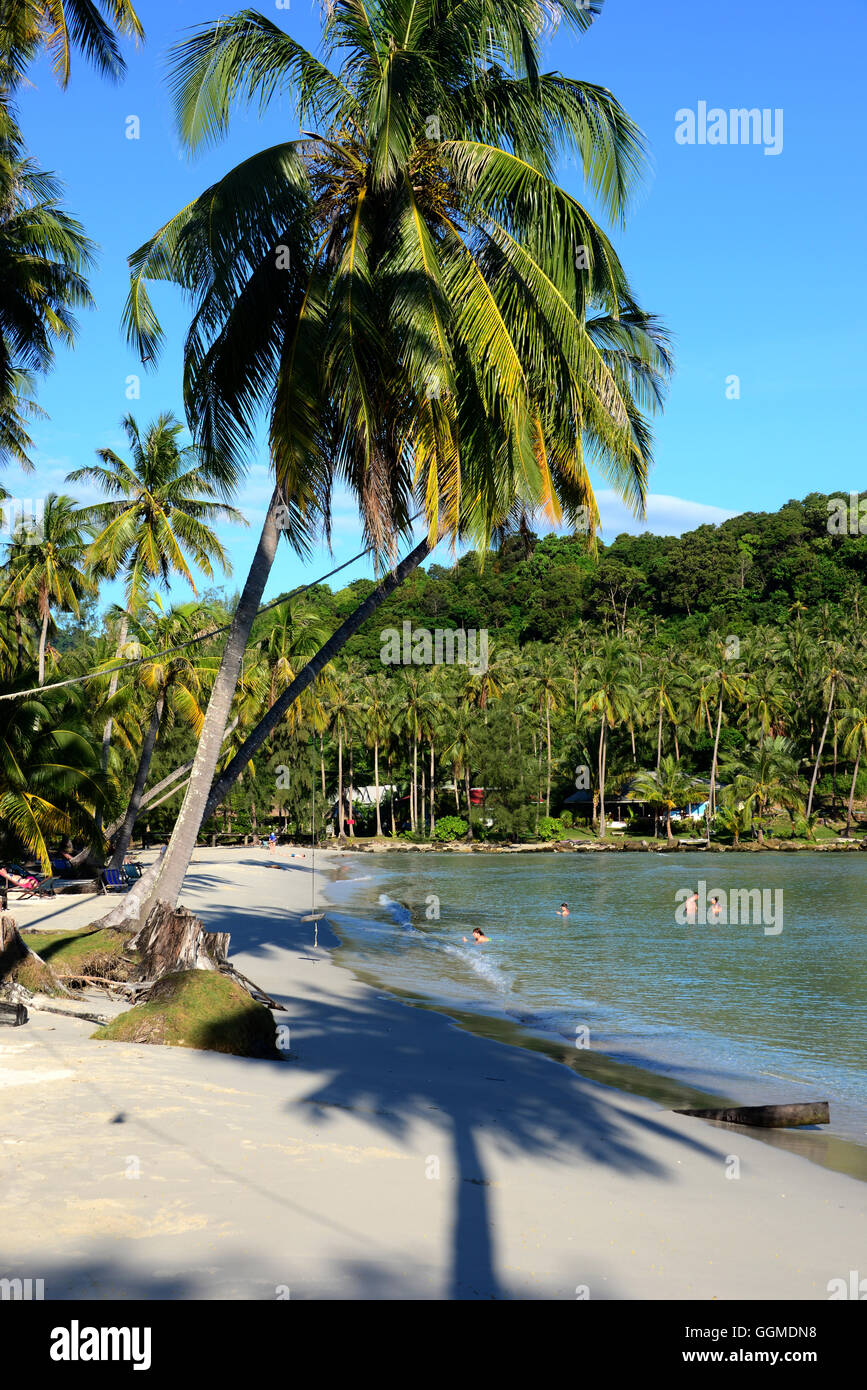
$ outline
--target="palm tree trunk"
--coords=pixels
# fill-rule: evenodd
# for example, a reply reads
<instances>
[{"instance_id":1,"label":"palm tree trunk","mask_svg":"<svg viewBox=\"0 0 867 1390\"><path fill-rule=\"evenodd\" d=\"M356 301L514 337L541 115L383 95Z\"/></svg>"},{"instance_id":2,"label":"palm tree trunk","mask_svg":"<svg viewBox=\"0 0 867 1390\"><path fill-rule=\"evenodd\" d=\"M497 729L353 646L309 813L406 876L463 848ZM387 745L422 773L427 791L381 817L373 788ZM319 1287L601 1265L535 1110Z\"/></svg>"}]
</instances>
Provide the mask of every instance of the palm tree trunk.
<instances>
[{"instance_id":1,"label":"palm tree trunk","mask_svg":"<svg viewBox=\"0 0 867 1390\"><path fill-rule=\"evenodd\" d=\"M110 746L113 728L113 718L108 718L103 728L101 754L101 770L103 775L107 775L109 760ZM126 642L128 630L131 598L122 616L115 656L115 663L119 660L123 648ZM116 670L111 673L108 695L109 700L115 695L118 687L120 671ZM102 826L101 810L96 815L97 830L101 830Z\"/></svg>"},{"instance_id":2,"label":"palm tree trunk","mask_svg":"<svg viewBox=\"0 0 867 1390\"><path fill-rule=\"evenodd\" d=\"M343 789L343 738L342 727L338 720L338 822L339 838L344 839L344 812Z\"/></svg>"},{"instance_id":3,"label":"palm tree trunk","mask_svg":"<svg viewBox=\"0 0 867 1390\"><path fill-rule=\"evenodd\" d=\"M45 684L45 651L47 639L47 634L50 615L50 610L46 602L42 618L38 654L38 685L41 686Z\"/></svg>"},{"instance_id":4,"label":"palm tree trunk","mask_svg":"<svg viewBox=\"0 0 867 1390\"><path fill-rule=\"evenodd\" d=\"M606 833L605 810L604 805L605 783L605 754L606 732L606 716L603 710L600 732L598 760L599 802L599 838L604 840Z\"/></svg>"},{"instance_id":5,"label":"palm tree trunk","mask_svg":"<svg viewBox=\"0 0 867 1390\"><path fill-rule=\"evenodd\" d=\"M275 554L278 536L274 515L281 494L275 490L254 560L238 607L209 705L188 792L165 856L138 882L143 886L135 900L127 894L128 914L119 914L118 921L145 915L156 900L177 902L201 824L209 818L292 705L378 607L430 553L432 547L426 537L354 610L263 716L218 778L213 779L220 745L244 651ZM216 749L208 738L211 728L216 728Z\"/></svg>"},{"instance_id":6,"label":"palm tree trunk","mask_svg":"<svg viewBox=\"0 0 867 1390\"><path fill-rule=\"evenodd\" d=\"M16 602L14 610L14 625L16 641L16 658L15 671L17 676L23 670L24 664L24 645L23 628L21 610Z\"/></svg>"},{"instance_id":7,"label":"palm tree trunk","mask_svg":"<svg viewBox=\"0 0 867 1390\"><path fill-rule=\"evenodd\" d=\"M351 733L350 729L349 740L349 804L348 808L349 834L350 839L354 838L354 752Z\"/></svg>"},{"instance_id":8,"label":"palm tree trunk","mask_svg":"<svg viewBox=\"0 0 867 1390\"><path fill-rule=\"evenodd\" d=\"M470 790L470 772L469 763L467 762L464 767L465 788L467 804L468 838L473 840L473 831L472 814Z\"/></svg>"},{"instance_id":9,"label":"palm tree trunk","mask_svg":"<svg viewBox=\"0 0 867 1390\"><path fill-rule=\"evenodd\" d=\"M117 839L111 861L111 867L120 868L124 861L132 836L137 816L141 807L142 799L164 710L165 699L162 693L156 701L141 749L139 763L127 811Z\"/></svg>"},{"instance_id":10,"label":"palm tree trunk","mask_svg":"<svg viewBox=\"0 0 867 1390\"><path fill-rule=\"evenodd\" d=\"M658 725L657 763L656 766L657 777L658 777L661 763L662 747L663 711L663 707L660 702Z\"/></svg>"},{"instance_id":11,"label":"palm tree trunk","mask_svg":"<svg viewBox=\"0 0 867 1390\"><path fill-rule=\"evenodd\" d=\"M834 698L836 681L832 678L827 712L818 748L810 786L806 812L807 820L811 814L814 794L817 781L823 748L829 725Z\"/></svg>"},{"instance_id":12,"label":"palm tree trunk","mask_svg":"<svg viewBox=\"0 0 867 1390\"><path fill-rule=\"evenodd\" d=\"M395 838L397 833L396 822L395 785L393 771L393 757L391 745L390 743L387 758L387 768L390 791L390 829L391 837Z\"/></svg>"},{"instance_id":13,"label":"palm tree trunk","mask_svg":"<svg viewBox=\"0 0 867 1390\"><path fill-rule=\"evenodd\" d=\"M550 817L551 789L551 738L550 715L550 703L546 697L546 727L547 749L547 775L546 798L546 816Z\"/></svg>"},{"instance_id":14,"label":"palm tree trunk","mask_svg":"<svg viewBox=\"0 0 867 1390\"><path fill-rule=\"evenodd\" d=\"M832 792L831 809L832 815L836 807L837 787L838 744L838 722L836 717L834 721L833 738L833 759Z\"/></svg>"},{"instance_id":15,"label":"palm tree trunk","mask_svg":"<svg viewBox=\"0 0 867 1390\"><path fill-rule=\"evenodd\" d=\"M275 488L251 567L228 636L206 714L187 791L165 855L157 864L148 899L140 898L143 911L159 899L176 905L202 823L213 811L209 797L244 654L276 552L279 536L275 518L276 508L281 505L281 493ZM238 769L239 774L249 761L249 756Z\"/></svg>"},{"instance_id":16,"label":"palm tree trunk","mask_svg":"<svg viewBox=\"0 0 867 1390\"><path fill-rule=\"evenodd\" d=\"M854 800L861 753L860 745L854 767L848 802L846 831L848 836L850 831L854 814Z\"/></svg>"},{"instance_id":17,"label":"palm tree trunk","mask_svg":"<svg viewBox=\"0 0 867 1390\"><path fill-rule=\"evenodd\" d=\"M430 836L433 840L435 829L435 800L434 795L435 773L435 757L433 740L431 741L430 748Z\"/></svg>"},{"instance_id":18,"label":"palm tree trunk","mask_svg":"<svg viewBox=\"0 0 867 1390\"><path fill-rule=\"evenodd\" d=\"M413 740L413 784L412 789L413 795L412 799L413 811L413 828L414 832L418 828L419 818L418 781L418 739L414 733Z\"/></svg>"},{"instance_id":19,"label":"palm tree trunk","mask_svg":"<svg viewBox=\"0 0 867 1390\"><path fill-rule=\"evenodd\" d=\"M718 752L721 730L721 725L723 709L723 695L721 690L718 705L717 723L714 742L709 793L709 811L711 818L715 812L716 775L718 760Z\"/></svg>"},{"instance_id":20,"label":"palm tree trunk","mask_svg":"<svg viewBox=\"0 0 867 1390\"><path fill-rule=\"evenodd\" d=\"M348 640L404 580L430 553L431 548L426 538L391 572L381 582L347 618L281 695L251 732L229 764L212 786L204 809L206 818L229 791L254 755L258 752L286 712L321 671L340 651Z\"/></svg>"},{"instance_id":21,"label":"palm tree trunk","mask_svg":"<svg viewBox=\"0 0 867 1390\"><path fill-rule=\"evenodd\" d=\"M382 836L379 775L379 744L378 739L374 739L374 765L375 787L376 809L376 832L378 837Z\"/></svg>"}]
</instances>

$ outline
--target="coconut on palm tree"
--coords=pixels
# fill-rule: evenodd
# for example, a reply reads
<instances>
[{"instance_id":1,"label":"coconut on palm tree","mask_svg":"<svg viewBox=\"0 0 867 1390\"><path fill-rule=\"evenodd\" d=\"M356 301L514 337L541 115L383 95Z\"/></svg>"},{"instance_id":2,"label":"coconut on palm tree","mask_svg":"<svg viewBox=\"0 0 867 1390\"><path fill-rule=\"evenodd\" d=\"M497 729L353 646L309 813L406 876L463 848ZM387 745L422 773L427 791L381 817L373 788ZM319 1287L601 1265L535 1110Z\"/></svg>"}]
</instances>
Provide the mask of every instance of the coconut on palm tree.
<instances>
[{"instance_id":1,"label":"coconut on palm tree","mask_svg":"<svg viewBox=\"0 0 867 1390\"><path fill-rule=\"evenodd\" d=\"M659 404L669 361L663 333L636 301L611 242L578 200L557 185L554 175L562 153L575 153L608 214L622 217L643 164L643 137L605 89L540 70L541 43L551 12L536 0L394 1L370 13L348 0L334 0L324 21L324 59L315 58L268 18L248 10L196 32L175 53L173 83L181 137L193 151L225 134L234 104L291 95L304 133L250 157L159 230L135 255L125 326L145 358L157 356L162 333L146 289L149 279L172 279L188 293L195 313L186 346L185 401L197 440L216 456L239 461L253 447L257 417L265 412L278 487L214 690L190 789L160 874L159 896L175 901L209 796L241 657L276 548L278 524L299 550L329 524L333 486L339 480L357 497L366 539L389 565L416 509L424 512L426 538L412 554L412 569L444 533L485 544L494 532L537 512L593 530L598 518L586 460L600 460L619 493L642 511L651 447L645 412ZM593 19L580 0L565 0L556 14L580 34ZM316 672L309 666L282 698L289 704ZM278 702L258 732L263 742L282 713ZM370 612L370 598L342 633L344 641Z\"/></svg>"}]
</instances>

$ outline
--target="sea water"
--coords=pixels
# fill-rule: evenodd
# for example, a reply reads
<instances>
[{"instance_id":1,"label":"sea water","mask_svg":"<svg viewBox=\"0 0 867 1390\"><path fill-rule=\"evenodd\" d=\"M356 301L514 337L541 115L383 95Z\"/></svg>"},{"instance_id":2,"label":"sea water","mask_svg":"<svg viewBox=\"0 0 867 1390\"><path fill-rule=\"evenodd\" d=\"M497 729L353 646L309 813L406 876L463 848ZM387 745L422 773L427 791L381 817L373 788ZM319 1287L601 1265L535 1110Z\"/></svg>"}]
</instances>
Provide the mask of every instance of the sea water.
<instances>
[{"instance_id":1,"label":"sea water","mask_svg":"<svg viewBox=\"0 0 867 1390\"><path fill-rule=\"evenodd\" d=\"M329 914L343 942L339 958L385 987L446 1010L513 1020L525 1029L742 1102L830 1099L833 1132L864 1144L867 1139L867 924L864 913L867 856L813 852L750 854L494 854L387 852L348 860L327 892L335 910ZM682 921L684 891L704 884L703 896L750 890L781 906L782 924L741 920L737 925ZM478 946L471 941L472 928L479 925L491 940ZM563 900L569 902L570 916L556 915Z\"/></svg>"}]
</instances>

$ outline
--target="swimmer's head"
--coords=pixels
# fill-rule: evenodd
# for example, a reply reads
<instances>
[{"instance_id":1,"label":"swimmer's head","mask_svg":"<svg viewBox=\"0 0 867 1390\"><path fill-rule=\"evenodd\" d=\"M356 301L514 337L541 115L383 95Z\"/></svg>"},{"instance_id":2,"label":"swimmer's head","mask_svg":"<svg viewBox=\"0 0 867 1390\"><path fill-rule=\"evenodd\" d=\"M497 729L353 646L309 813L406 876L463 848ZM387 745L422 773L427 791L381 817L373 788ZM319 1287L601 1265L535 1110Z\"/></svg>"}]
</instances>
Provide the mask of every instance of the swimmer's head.
<instances>
[{"instance_id":1,"label":"swimmer's head","mask_svg":"<svg viewBox=\"0 0 867 1390\"><path fill-rule=\"evenodd\" d=\"M477 927L473 929L472 935L477 939L481 938L483 934L481 928Z\"/></svg>"}]
</instances>

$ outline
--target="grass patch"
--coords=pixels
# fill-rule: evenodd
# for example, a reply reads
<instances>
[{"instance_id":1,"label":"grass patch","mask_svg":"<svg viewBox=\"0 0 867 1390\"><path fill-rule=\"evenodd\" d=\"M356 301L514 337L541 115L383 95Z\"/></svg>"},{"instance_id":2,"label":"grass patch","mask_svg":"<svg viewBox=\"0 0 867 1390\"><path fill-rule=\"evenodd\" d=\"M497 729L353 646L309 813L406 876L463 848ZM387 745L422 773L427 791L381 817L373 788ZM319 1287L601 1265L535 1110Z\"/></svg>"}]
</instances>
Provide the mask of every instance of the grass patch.
<instances>
[{"instance_id":1,"label":"grass patch","mask_svg":"<svg viewBox=\"0 0 867 1390\"><path fill-rule=\"evenodd\" d=\"M258 1003L235 981L214 971L194 970L169 974L155 986L148 1001L132 1008L92 1035L96 1038L136 1043L157 1044L215 1051L242 1056L275 1059L281 1055L276 1046L276 1026L270 1010Z\"/></svg>"},{"instance_id":2,"label":"grass patch","mask_svg":"<svg viewBox=\"0 0 867 1390\"><path fill-rule=\"evenodd\" d=\"M23 938L28 946L40 956L62 978L70 978L79 975L89 975L109 979L124 979L128 973L122 956L131 934L86 928L75 932L28 931Z\"/></svg>"}]
</instances>

